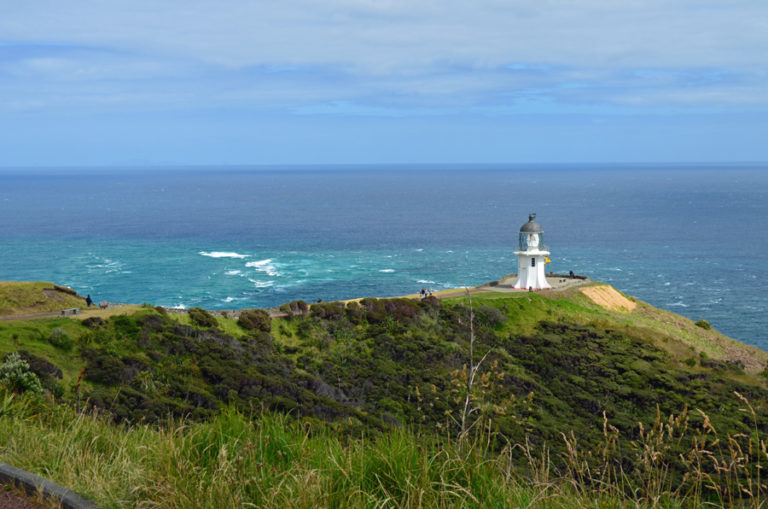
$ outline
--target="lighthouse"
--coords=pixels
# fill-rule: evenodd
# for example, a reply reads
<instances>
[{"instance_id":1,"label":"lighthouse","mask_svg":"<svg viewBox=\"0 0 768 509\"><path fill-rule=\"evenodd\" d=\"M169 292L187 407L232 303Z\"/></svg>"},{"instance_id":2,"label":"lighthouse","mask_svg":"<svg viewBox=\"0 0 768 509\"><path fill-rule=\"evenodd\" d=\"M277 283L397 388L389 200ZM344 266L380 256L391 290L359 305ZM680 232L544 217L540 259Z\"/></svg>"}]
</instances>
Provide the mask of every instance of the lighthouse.
<instances>
[{"instance_id":1,"label":"lighthouse","mask_svg":"<svg viewBox=\"0 0 768 509\"><path fill-rule=\"evenodd\" d=\"M551 288L545 276L545 266L548 259L549 252L543 242L543 231L541 226L534 221L536 214L532 212L529 216L529 221L520 227L519 240L519 249L513 253L518 257L518 269L517 278L513 286L517 289L547 289Z\"/></svg>"}]
</instances>

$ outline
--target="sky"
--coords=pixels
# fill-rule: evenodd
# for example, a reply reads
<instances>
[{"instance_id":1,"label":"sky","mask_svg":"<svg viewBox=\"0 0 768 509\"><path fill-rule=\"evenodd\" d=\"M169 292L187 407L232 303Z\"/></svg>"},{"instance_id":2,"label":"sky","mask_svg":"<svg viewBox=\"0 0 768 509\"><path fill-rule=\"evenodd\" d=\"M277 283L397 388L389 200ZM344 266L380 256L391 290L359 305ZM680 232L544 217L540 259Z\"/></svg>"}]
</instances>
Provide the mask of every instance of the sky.
<instances>
[{"instance_id":1,"label":"sky","mask_svg":"<svg viewBox=\"0 0 768 509\"><path fill-rule=\"evenodd\" d=\"M768 162L768 1L762 0L307 0L0 0L0 166L375 164L406 163Z\"/></svg>"}]
</instances>

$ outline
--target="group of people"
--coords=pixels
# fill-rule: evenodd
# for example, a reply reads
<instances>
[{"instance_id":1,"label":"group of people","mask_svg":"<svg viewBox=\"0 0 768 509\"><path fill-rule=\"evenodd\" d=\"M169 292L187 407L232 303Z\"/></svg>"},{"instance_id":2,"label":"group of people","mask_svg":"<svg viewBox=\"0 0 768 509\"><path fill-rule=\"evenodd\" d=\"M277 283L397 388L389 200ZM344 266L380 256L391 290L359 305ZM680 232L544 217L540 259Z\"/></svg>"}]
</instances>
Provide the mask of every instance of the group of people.
<instances>
[{"instance_id":1,"label":"group of people","mask_svg":"<svg viewBox=\"0 0 768 509\"><path fill-rule=\"evenodd\" d=\"M420 298L423 299L427 297L427 296L431 296L433 295L431 286L429 289L421 288L420 293Z\"/></svg>"}]
</instances>

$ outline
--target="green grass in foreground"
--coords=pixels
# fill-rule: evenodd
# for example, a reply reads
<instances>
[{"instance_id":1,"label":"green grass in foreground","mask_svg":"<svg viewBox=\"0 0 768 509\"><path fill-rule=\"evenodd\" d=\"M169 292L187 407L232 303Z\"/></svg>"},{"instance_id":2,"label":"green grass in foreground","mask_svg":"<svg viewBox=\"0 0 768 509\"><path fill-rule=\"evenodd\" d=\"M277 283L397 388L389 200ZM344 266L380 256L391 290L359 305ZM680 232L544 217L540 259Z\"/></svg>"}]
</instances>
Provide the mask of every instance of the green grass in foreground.
<instances>
[{"instance_id":1,"label":"green grass in foreground","mask_svg":"<svg viewBox=\"0 0 768 509\"><path fill-rule=\"evenodd\" d=\"M756 427L752 436L719 436L710 425L689 429L686 413L666 418L659 415L651 428L641 428L632 448L622 453L639 457L642 468L632 476L623 474L618 435L608 422L604 422L604 444L595 451L581 450L573 433L563 437L568 445L565 470L553 469L548 450L524 444L510 445L496 453L487 448L492 438L478 426L471 439L460 441L451 437L418 434L403 428L340 439L329 424L296 420L284 414L262 413L249 417L229 407L205 423L170 419L163 425L115 425L107 416L96 413L79 414L69 407L1 391L0 396L0 459L69 487L103 507L224 508L248 507L281 508L457 507L616 508L643 507L762 507L768 492L760 476L761 463L767 460L766 443ZM675 448L686 436L697 436L690 448L679 456L689 470L682 483L673 482L668 470ZM527 468L514 467L514 456L527 458ZM748 412L755 413L748 401L737 395Z\"/></svg>"},{"instance_id":2,"label":"green grass in foreground","mask_svg":"<svg viewBox=\"0 0 768 509\"><path fill-rule=\"evenodd\" d=\"M278 507L285 508L348 507L630 507L631 502L597 493L582 496L567 483L525 481L510 470L503 454L492 459L477 443L460 449L454 442L426 438L401 429L342 442L324 424L307 425L280 414L264 414L253 420L229 408L207 423L167 422L164 427L115 425L101 414L78 414L62 405L52 412L45 404L6 394L0 395L0 459L74 489L104 508L133 507L192 508Z\"/></svg>"}]
</instances>

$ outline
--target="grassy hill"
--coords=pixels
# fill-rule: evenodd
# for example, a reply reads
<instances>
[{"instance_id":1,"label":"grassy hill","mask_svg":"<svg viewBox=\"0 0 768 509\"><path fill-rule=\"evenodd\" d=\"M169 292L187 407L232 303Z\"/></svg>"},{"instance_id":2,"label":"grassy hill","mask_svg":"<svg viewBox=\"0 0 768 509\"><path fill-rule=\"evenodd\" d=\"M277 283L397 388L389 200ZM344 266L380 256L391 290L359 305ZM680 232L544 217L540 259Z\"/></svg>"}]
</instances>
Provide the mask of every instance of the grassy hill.
<instances>
[{"instance_id":1,"label":"grassy hill","mask_svg":"<svg viewBox=\"0 0 768 509\"><path fill-rule=\"evenodd\" d=\"M24 315L55 312L64 309L86 307L85 298L80 296L72 289L44 282L22 282L0 281L0 317L12 315Z\"/></svg>"},{"instance_id":2,"label":"grassy hill","mask_svg":"<svg viewBox=\"0 0 768 509\"><path fill-rule=\"evenodd\" d=\"M605 284L546 293L485 291L472 294L472 314L465 295L439 299L374 299L313 304L308 310L298 301L281 307L287 316L270 318L265 311L244 311L235 316L214 316L199 308L179 315L148 306L113 315L0 322L0 356L19 351L54 400L48 401L0 392L0 458L92 490L71 477L61 455L104 454L104 463L125 462L126 469L140 478L113 482L92 478L92 485L108 484L111 495L93 494L106 506L136 505L146 497L165 497L163 506L194 507L194 500L220 501L222 496L263 506L285 504L306 483L331 507L333 500L355 500L356 508L378 504L414 507L420 488L429 505L483 507L490 497L507 507L518 497L535 499L552 488L566 500L605 499L617 508L662 496L683 505L706 498L716 504L746 497L740 488L765 494L759 480L759 462L768 460L761 440L768 430L768 388L764 374L768 354L725 337L708 327L626 297ZM129 450L134 447L166 452L153 468ZM469 392L469 434L461 433L470 372L484 358ZM113 436L95 450L82 436ZM217 486L216 478L231 484L253 482L253 489ZM61 439L78 446L66 453L55 445ZM477 479L463 470L469 466L483 473ZM83 408L100 414L73 418ZM178 491L198 494L183 503ZM55 434L57 439L34 440L41 433ZM268 495L268 484L280 481L280 488ZM265 451L266 442L278 441L277 450ZM31 447L12 438L24 433ZM337 466L322 462L317 455L335 459ZM186 484L189 476L200 478L196 487Z\"/></svg>"}]
</instances>

